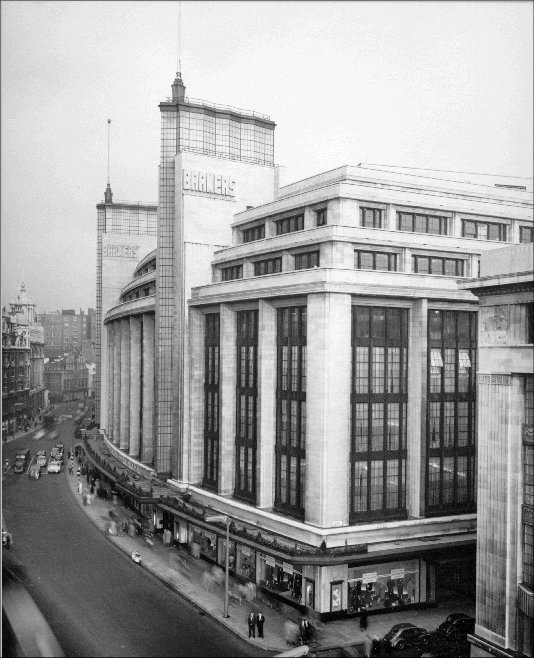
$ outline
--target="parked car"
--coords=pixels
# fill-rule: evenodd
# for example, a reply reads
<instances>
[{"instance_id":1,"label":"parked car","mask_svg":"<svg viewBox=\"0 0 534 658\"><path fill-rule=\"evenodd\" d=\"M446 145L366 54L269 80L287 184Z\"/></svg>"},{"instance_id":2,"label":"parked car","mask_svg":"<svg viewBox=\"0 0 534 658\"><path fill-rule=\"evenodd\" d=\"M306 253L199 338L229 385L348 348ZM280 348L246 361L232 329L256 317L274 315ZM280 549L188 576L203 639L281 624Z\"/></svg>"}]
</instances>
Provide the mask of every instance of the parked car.
<instances>
[{"instance_id":1,"label":"parked car","mask_svg":"<svg viewBox=\"0 0 534 658\"><path fill-rule=\"evenodd\" d=\"M45 450L38 450L37 455L36 462L39 467L44 467L47 465L47 461L46 452Z\"/></svg>"},{"instance_id":2,"label":"parked car","mask_svg":"<svg viewBox=\"0 0 534 658\"><path fill-rule=\"evenodd\" d=\"M47 473L59 473L61 470L61 466L60 462L55 460L51 458L48 463L47 469Z\"/></svg>"},{"instance_id":3,"label":"parked car","mask_svg":"<svg viewBox=\"0 0 534 658\"><path fill-rule=\"evenodd\" d=\"M474 618L464 613L451 613L446 619L438 628L438 632L450 637L456 636L461 637L474 632L475 620Z\"/></svg>"},{"instance_id":4,"label":"parked car","mask_svg":"<svg viewBox=\"0 0 534 658\"><path fill-rule=\"evenodd\" d=\"M428 645L430 635L426 629L407 622L395 624L384 637L384 641L386 649L401 650L408 648L418 648L422 649Z\"/></svg>"},{"instance_id":5,"label":"parked car","mask_svg":"<svg viewBox=\"0 0 534 658\"><path fill-rule=\"evenodd\" d=\"M40 475L40 467L37 463L33 463L28 470L28 477L31 479L39 479Z\"/></svg>"},{"instance_id":6,"label":"parked car","mask_svg":"<svg viewBox=\"0 0 534 658\"><path fill-rule=\"evenodd\" d=\"M29 449L22 449L15 457L14 469L13 469L15 473L22 473L25 469L30 460L31 453Z\"/></svg>"}]
</instances>

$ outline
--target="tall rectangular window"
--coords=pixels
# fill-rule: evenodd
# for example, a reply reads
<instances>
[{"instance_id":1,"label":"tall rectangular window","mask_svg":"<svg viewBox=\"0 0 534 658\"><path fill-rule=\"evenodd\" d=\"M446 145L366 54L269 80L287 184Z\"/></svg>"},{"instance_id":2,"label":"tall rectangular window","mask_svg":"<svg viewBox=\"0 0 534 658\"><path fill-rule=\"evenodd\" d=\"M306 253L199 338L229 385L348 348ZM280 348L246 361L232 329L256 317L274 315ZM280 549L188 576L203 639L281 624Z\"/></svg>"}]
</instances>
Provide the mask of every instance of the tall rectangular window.
<instances>
[{"instance_id":1,"label":"tall rectangular window","mask_svg":"<svg viewBox=\"0 0 534 658\"><path fill-rule=\"evenodd\" d=\"M295 270L305 269L309 269L315 267L319 267L320 261L320 254L319 250L307 252L294 255Z\"/></svg>"},{"instance_id":2,"label":"tall rectangular window","mask_svg":"<svg viewBox=\"0 0 534 658\"><path fill-rule=\"evenodd\" d=\"M219 389L220 333L220 314L206 314L205 319L205 331L204 396L204 461L203 484L216 490L218 483L219 449Z\"/></svg>"},{"instance_id":3,"label":"tall rectangular window","mask_svg":"<svg viewBox=\"0 0 534 658\"><path fill-rule=\"evenodd\" d=\"M236 471L234 497L255 504L256 500L257 416L257 362L258 340L258 310L237 312L237 334L236 345L237 349L236 416Z\"/></svg>"},{"instance_id":4,"label":"tall rectangular window","mask_svg":"<svg viewBox=\"0 0 534 658\"><path fill-rule=\"evenodd\" d=\"M352 419L351 444L351 496L350 519L355 522L384 518L406 518L405 492L406 436L408 321L408 311L404 309L354 306L352 310L352 390L351 397Z\"/></svg>"},{"instance_id":5,"label":"tall rectangular window","mask_svg":"<svg viewBox=\"0 0 534 658\"><path fill-rule=\"evenodd\" d=\"M427 410L427 483L426 487L427 515L432 516L444 514L473 512L476 508L476 492L475 471L476 455L475 438L476 388L475 375L477 331L476 312L429 310L428 315L428 352L427 361L428 383Z\"/></svg>"},{"instance_id":6,"label":"tall rectangular window","mask_svg":"<svg viewBox=\"0 0 534 658\"><path fill-rule=\"evenodd\" d=\"M277 386L276 390L275 501L275 508L298 518L303 518L304 514L306 439L306 357L307 311L306 307L287 307L278 310L277 325Z\"/></svg>"},{"instance_id":7,"label":"tall rectangular window","mask_svg":"<svg viewBox=\"0 0 534 658\"><path fill-rule=\"evenodd\" d=\"M383 218L383 210L375 208L367 208L361 207L360 210L361 227L382 228Z\"/></svg>"},{"instance_id":8,"label":"tall rectangular window","mask_svg":"<svg viewBox=\"0 0 534 658\"><path fill-rule=\"evenodd\" d=\"M327 225L327 210L328 209L324 208L315 211L316 222L316 226L318 227Z\"/></svg>"},{"instance_id":9,"label":"tall rectangular window","mask_svg":"<svg viewBox=\"0 0 534 658\"><path fill-rule=\"evenodd\" d=\"M519 229L520 243L529 243L534 242L534 227L522 226Z\"/></svg>"}]
</instances>

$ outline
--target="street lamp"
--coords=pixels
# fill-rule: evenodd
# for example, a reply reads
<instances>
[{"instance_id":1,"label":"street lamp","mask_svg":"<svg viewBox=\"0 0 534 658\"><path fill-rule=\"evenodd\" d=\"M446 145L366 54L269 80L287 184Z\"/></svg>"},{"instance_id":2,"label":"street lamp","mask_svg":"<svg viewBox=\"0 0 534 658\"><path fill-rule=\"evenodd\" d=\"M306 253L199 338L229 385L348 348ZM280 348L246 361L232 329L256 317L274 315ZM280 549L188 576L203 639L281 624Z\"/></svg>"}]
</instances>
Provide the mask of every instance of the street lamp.
<instances>
[{"instance_id":1,"label":"street lamp","mask_svg":"<svg viewBox=\"0 0 534 658\"><path fill-rule=\"evenodd\" d=\"M231 520L229 516L225 515L211 515L204 518L204 520L208 522L222 522L226 523L226 541L225 564L225 585L224 608L224 619L229 617L228 611L229 589L229 527Z\"/></svg>"}]
</instances>

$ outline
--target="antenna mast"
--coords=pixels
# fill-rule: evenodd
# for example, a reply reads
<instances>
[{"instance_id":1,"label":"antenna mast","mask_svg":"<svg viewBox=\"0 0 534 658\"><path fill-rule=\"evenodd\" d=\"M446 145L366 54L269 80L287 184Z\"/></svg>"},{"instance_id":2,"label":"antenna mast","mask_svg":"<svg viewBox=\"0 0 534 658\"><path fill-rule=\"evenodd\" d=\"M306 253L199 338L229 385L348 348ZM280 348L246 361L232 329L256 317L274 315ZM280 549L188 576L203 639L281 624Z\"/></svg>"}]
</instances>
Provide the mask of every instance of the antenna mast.
<instances>
[{"instance_id":1,"label":"antenna mast","mask_svg":"<svg viewBox=\"0 0 534 658\"><path fill-rule=\"evenodd\" d=\"M107 119L108 125L108 172L107 181L108 187L110 184L110 131L111 119Z\"/></svg>"},{"instance_id":2,"label":"antenna mast","mask_svg":"<svg viewBox=\"0 0 534 658\"><path fill-rule=\"evenodd\" d=\"M181 74L181 1L177 1L178 9L178 15L177 36L177 72Z\"/></svg>"}]
</instances>

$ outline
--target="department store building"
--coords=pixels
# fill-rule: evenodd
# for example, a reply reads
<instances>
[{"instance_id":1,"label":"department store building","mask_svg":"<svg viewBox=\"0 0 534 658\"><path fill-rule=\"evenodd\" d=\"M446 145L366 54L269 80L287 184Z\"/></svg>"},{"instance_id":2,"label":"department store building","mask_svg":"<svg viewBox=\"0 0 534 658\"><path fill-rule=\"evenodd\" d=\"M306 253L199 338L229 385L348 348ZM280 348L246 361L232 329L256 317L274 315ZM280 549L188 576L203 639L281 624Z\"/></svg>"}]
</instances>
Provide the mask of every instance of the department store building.
<instances>
[{"instance_id":1,"label":"department store building","mask_svg":"<svg viewBox=\"0 0 534 658\"><path fill-rule=\"evenodd\" d=\"M267 589L293 605L325 619L357 613L362 609L383 610L433 603L445 589L474 594L476 525L477 296L457 284L479 274L480 255L502 243L532 242L531 186L522 181L369 165L343 166L279 188L274 158L274 123L263 115L187 98L179 74L171 97L161 104L162 136L156 249L130 251L131 230L102 238L100 292L107 301L96 306L101 334L100 429L111 450L134 468L167 479L176 489L176 498L139 507L161 528L170 529L174 540L223 566L225 554L225 525L206 521L205 509L230 517L230 564L234 573ZM121 281L110 273L119 262ZM114 204L111 199L98 210L108 212Z\"/></svg>"}]
</instances>

